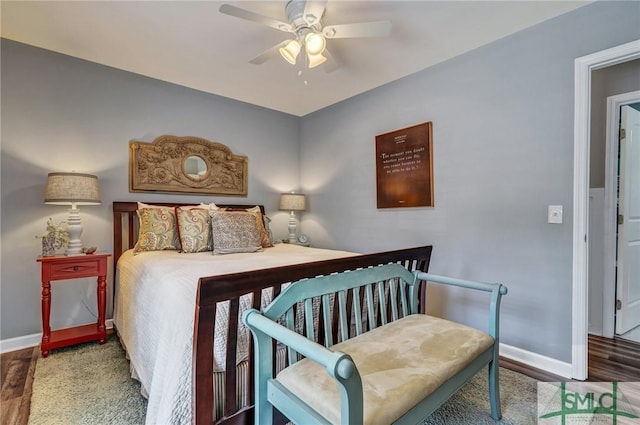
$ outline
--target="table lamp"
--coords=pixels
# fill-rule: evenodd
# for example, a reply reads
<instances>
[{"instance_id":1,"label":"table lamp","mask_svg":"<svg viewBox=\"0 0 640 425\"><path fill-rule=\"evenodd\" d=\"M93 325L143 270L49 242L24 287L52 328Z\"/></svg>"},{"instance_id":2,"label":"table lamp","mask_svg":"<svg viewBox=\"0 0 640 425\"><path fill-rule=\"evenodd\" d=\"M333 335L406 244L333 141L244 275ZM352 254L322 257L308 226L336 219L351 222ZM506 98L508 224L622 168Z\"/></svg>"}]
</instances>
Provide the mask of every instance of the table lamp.
<instances>
[{"instance_id":1,"label":"table lamp","mask_svg":"<svg viewBox=\"0 0 640 425\"><path fill-rule=\"evenodd\" d=\"M304 194L288 193L282 193L280 196L280 200L279 209L281 210L290 211L289 224L288 222L289 238L289 243L296 243L296 222L295 211L304 211L306 208L306 198Z\"/></svg>"},{"instance_id":2,"label":"table lamp","mask_svg":"<svg viewBox=\"0 0 640 425\"><path fill-rule=\"evenodd\" d=\"M82 243L80 237L82 233L82 227L78 208L77 205L99 205L101 201L97 178L95 175L76 173L56 172L48 174L44 203L48 204L59 205L70 205L69 213L67 223L70 239L64 255L78 255L82 254Z\"/></svg>"}]
</instances>

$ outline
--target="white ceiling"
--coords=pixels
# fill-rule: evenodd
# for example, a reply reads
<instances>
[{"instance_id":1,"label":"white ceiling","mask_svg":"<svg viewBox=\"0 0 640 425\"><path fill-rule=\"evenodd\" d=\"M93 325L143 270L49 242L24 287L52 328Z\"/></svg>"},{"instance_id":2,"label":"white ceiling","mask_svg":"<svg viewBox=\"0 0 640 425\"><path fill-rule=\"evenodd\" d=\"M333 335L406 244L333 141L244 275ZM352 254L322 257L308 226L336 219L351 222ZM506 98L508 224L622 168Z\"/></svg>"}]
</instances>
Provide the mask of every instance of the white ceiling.
<instances>
[{"instance_id":1,"label":"white ceiling","mask_svg":"<svg viewBox=\"0 0 640 425\"><path fill-rule=\"evenodd\" d=\"M328 39L328 48L342 66L327 74L324 64L311 70L291 65L279 57L258 66L247 62L263 51L288 38L289 34L258 24L219 13L219 5L227 3L286 22L285 1L96 1L3 1L1 5L1 33L2 37L102 64L295 115L302 116L420 70L586 4L586 1L357 1L329 0L323 21L324 25L385 20L392 21L393 28L390 36L382 39Z\"/></svg>"}]
</instances>

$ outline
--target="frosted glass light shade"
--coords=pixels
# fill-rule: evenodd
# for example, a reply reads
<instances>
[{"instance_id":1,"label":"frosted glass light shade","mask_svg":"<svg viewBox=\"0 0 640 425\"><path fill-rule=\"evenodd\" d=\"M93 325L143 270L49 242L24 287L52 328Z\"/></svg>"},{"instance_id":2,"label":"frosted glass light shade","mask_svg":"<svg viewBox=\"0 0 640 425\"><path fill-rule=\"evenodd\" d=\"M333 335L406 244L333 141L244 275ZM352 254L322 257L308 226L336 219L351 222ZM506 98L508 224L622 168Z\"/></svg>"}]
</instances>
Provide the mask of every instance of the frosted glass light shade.
<instances>
[{"instance_id":1,"label":"frosted glass light shade","mask_svg":"<svg viewBox=\"0 0 640 425\"><path fill-rule=\"evenodd\" d=\"M304 37L305 43L305 48L309 56L313 56L321 54L325 49L326 45L326 41L323 35L319 33L310 32Z\"/></svg>"},{"instance_id":2,"label":"frosted glass light shade","mask_svg":"<svg viewBox=\"0 0 640 425\"><path fill-rule=\"evenodd\" d=\"M321 54L314 55L308 54L308 67L311 68L315 68L315 67L320 65L325 62L328 59Z\"/></svg>"},{"instance_id":3,"label":"frosted glass light shade","mask_svg":"<svg viewBox=\"0 0 640 425\"><path fill-rule=\"evenodd\" d=\"M280 53L285 60L293 65L297 64L296 63L296 59L301 49L300 43L296 40L290 40L287 44L279 49Z\"/></svg>"}]
</instances>

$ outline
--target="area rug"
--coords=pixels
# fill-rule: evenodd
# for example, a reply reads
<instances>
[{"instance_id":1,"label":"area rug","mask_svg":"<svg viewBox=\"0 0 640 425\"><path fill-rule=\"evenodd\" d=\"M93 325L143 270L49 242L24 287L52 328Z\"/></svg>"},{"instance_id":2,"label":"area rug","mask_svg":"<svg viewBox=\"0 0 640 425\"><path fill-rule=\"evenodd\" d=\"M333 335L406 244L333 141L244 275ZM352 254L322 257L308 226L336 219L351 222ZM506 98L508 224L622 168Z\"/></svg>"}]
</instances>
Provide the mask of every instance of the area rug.
<instances>
[{"instance_id":1,"label":"area rug","mask_svg":"<svg viewBox=\"0 0 640 425\"><path fill-rule=\"evenodd\" d=\"M130 377L128 361L116 335L110 335L104 346L94 342L50 351L49 357L37 359L28 425L58 425L144 424L146 401L140 392L140 384Z\"/></svg>"},{"instance_id":2,"label":"area rug","mask_svg":"<svg viewBox=\"0 0 640 425\"><path fill-rule=\"evenodd\" d=\"M422 425L535 425L537 421L537 381L527 376L504 368L500 368L500 384L502 419L495 422L490 415L490 406L488 392L488 373L486 369L477 374L468 382L453 396L426 420Z\"/></svg>"},{"instance_id":3,"label":"area rug","mask_svg":"<svg viewBox=\"0 0 640 425\"><path fill-rule=\"evenodd\" d=\"M144 424L146 405L146 400L141 396L139 383L130 378L128 362L116 336L111 334L106 344L90 343L52 351L49 357L38 359L34 378L29 425L55 425ZM425 421L422 425L528 425L536 423L537 384L535 380L521 374L502 368L500 374L503 419L498 422L491 420L488 395L486 370L478 374L439 409Z\"/></svg>"}]
</instances>

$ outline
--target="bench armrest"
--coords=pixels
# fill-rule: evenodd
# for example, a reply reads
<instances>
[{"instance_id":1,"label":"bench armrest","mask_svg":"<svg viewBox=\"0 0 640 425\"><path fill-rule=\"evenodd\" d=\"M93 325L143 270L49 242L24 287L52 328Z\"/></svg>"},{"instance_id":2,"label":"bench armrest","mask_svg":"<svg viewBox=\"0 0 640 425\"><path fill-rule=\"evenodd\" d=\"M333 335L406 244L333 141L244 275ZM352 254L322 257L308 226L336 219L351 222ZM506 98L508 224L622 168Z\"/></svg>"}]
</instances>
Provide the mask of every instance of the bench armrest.
<instances>
[{"instance_id":1,"label":"bench armrest","mask_svg":"<svg viewBox=\"0 0 640 425\"><path fill-rule=\"evenodd\" d=\"M486 283L442 276L416 271L414 274L416 279L435 283L483 291L491 293L489 312L489 334L494 338L496 350L498 346L499 324L499 315L501 296L507 294L508 290L505 285L497 283Z\"/></svg>"},{"instance_id":2,"label":"bench armrest","mask_svg":"<svg viewBox=\"0 0 640 425\"><path fill-rule=\"evenodd\" d=\"M461 287L489 292L499 291L501 295L505 295L507 292L507 287L498 283L487 283L461 279L421 272L415 272L416 277L421 280Z\"/></svg>"}]
</instances>

